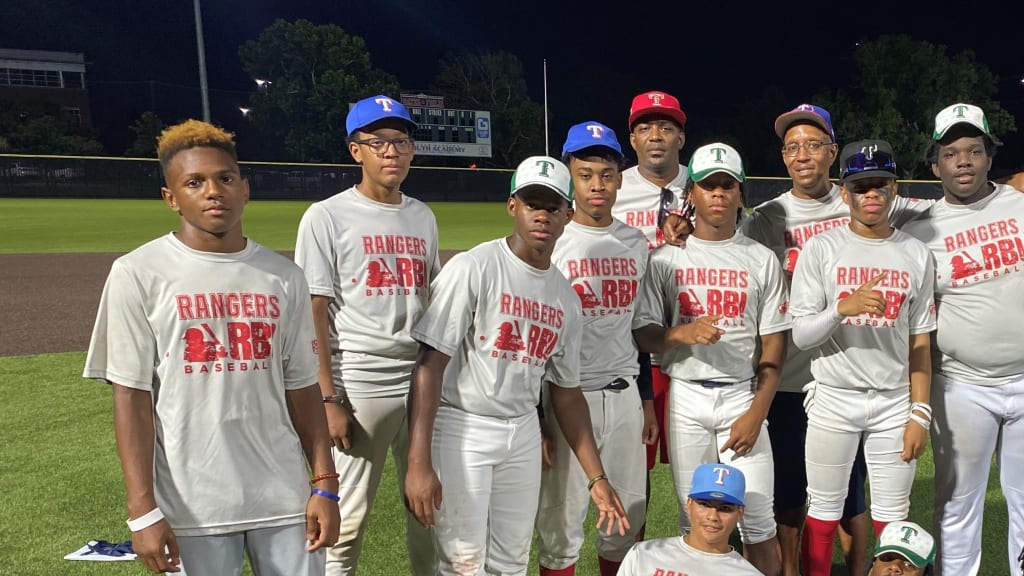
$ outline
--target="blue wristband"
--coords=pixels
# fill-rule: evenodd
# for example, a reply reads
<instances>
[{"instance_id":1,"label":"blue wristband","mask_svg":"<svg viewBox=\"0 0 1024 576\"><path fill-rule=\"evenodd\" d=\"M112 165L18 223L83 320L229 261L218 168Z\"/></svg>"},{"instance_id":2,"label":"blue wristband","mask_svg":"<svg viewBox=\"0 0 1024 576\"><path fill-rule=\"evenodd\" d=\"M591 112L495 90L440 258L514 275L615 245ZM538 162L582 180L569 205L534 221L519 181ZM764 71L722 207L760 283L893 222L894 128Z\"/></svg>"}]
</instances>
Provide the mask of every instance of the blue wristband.
<instances>
[{"instance_id":1,"label":"blue wristband","mask_svg":"<svg viewBox=\"0 0 1024 576\"><path fill-rule=\"evenodd\" d=\"M312 494L321 496L336 502L340 502L340 496L336 494L318 488L312 490Z\"/></svg>"}]
</instances>

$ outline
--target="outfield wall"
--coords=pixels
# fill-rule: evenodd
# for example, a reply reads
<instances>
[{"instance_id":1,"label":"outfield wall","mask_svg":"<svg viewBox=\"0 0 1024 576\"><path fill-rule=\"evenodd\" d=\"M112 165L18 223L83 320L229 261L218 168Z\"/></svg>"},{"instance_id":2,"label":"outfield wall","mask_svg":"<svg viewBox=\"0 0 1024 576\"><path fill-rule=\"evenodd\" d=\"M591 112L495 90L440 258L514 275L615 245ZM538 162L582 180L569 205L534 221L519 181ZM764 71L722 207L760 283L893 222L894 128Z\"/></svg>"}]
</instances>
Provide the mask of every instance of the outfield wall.
<instances>
[{"instance_id":1,"label":"outfield wall","mask_svg":"<svg viewBox=\"0 0 1024 576\"><path fill-rule=\"evenodd\" d=\"M154 198L163 183L157 160L91 157L0 155L0 197L93 198ZM359 165L259 163L241 162L242 170L249 180L253 198L276 200L321 200L358 182L361 173ZM512 170L423 167L413 167L403 187L411 195L425 201L503 201L507 196ZM750 205L756 205L789 189L789 179L749 177L747 187ZM934 181L901 182L900 194L921 198L938 198L941 194L940 184Z\"/></svg>"}]
</instances>

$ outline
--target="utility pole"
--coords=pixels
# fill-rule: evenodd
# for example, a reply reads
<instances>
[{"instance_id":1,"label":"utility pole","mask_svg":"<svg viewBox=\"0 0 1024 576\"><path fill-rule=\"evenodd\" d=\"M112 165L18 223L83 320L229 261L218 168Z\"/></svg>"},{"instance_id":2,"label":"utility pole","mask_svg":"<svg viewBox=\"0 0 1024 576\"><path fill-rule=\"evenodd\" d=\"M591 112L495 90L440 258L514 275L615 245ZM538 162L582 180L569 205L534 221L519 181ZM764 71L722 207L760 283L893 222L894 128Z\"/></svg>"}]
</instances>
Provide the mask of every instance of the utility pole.
<instances>
[{"instance_id":1,"label":"utility pole","mask_svg":"<svg viewBox=\"0 0 1024 576\"><path fill-rule=\"evenodd\" d=\"M204 122L210 122L211 120L208 92L206 65L200 0L193 0L197 43L201 94L203 117Z\"/></svg>"}]
</instances>

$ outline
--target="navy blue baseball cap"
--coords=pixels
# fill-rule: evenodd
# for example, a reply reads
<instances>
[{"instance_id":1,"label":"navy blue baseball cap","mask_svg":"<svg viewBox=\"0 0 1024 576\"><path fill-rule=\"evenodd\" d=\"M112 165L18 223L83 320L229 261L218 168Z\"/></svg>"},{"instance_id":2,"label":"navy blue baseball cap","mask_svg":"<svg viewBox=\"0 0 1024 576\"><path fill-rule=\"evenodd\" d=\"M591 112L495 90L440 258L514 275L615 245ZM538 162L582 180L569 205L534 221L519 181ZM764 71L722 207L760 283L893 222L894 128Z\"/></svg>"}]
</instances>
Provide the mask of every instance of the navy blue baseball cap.
<instances>
[{"instance_id":1,"label":"navy blue baseball cap","mask_svg":"<svg viewBox=\"0 0 1024 576\"><path fill-rule=\"evenodd\" d=\"M786 131L794 124L801 121L813 124L817 126L827 133L832 140L836 140L829 112L822 107L810 104L800 104L791 111L781 114L776 120L774 126L776 134L780 139L784 139Z\"/></svg>"},{"instance_id":2,"label":"navy blue baseball cap","mask_svg":"<svg viewBox=\"0 0 1024 576\"><path fill-rule=\"evenodd\" d=\"M598 122L591 121L574 125L570 128L562 150L563 155L594 146L601 146L611 149L619 156L623 155L621 147L613 130L607 126Z\"/></svg>"},{"instance_id":3,"label":"navy blue baseball cap","mask_svg":"<svg viewBox=\"0 0 1024 576\"><path fill-rule=\"evenodd\" d=\"M744 506L745 492L745 477L742 471L734 467L718 463L708 463L699 466L694 470L689 497L696 500L704 500L719 501Z\"/></svg>"},{"instance_id":4,"label":"navy blue baseball cap","mask_svg":"<svg viewBox=\"0 0 1024 576\"><path fill-rule=\"evenodd\" d=\"M384 95L378 95L360 100L351 107L346 118L346 130L349 137L356 131L380 120L391 118L403 121L409 126L410 131L419 127L412 119L407 108L399 101Z\"/></svg>"}]
</instances>

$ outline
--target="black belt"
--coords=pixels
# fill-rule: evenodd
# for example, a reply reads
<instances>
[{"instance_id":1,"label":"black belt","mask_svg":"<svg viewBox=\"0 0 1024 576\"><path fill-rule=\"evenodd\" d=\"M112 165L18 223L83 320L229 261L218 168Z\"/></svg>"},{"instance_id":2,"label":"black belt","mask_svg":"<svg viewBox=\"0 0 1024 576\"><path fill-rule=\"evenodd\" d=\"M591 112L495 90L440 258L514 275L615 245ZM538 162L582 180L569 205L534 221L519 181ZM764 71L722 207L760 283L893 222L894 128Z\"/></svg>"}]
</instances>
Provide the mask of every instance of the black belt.
<instances>
[{"instance_id":1,"label":"black belt","mask_svg":"<svg viewBox=\"0 0 1024 576\"><path fill-rule=\"evenodd\" d=\"M708 388L716 388L732 386L738 384L743 384L751 381L749 379L741 382L728 382L724 381L704 380L698 380L692 381L695 383L703 387Z\"/></svg>"},{"instance_id":2,"label":"black belt","mask_svg":"<svg viewBox=\"0 0 1024 576\"><path fill-rule=\"evenodd\" d=\"M623 390L628 388L630 384L627 380L621 378L617 378L603 388L603 390Z\"/></svg>"}]
</instances>

